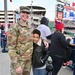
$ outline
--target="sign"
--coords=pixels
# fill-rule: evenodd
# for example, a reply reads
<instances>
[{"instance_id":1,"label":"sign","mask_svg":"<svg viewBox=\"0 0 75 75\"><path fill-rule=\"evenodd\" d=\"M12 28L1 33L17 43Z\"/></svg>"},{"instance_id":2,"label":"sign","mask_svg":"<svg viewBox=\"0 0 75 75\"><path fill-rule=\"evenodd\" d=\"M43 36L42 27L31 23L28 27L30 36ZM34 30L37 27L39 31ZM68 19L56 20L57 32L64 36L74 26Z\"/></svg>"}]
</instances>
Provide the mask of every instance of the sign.
<instances>
[{"instance_id":1,"label":"sign","mask_svg":"<svg viewBox=\"0 0 75 75\"><path fill-rule=\"evenodd\" d=\"M63 13L61 12L57 12L57 18L58 20L62 20L63 17Z\"/></svg>"},{"instance_id":2,"label":"sign","mask_svg":"<svg viewBox=\"0 0 75 75\"><path fill-rule=\"evenodd\" d=\"M64 2L64 0L57 0L57 2L65 3Z\"/></svg>"},{"instance_id":3,"label":"sign","mask_svg":"<svg viewBox=\"0 0 75 75\"><path fill-rule=\"evenodd\" d=\"M58 20L62 20L63 16L63 14L64 6L61 4L57 4L57 18Z\"/></svg>"},{"instance_id":4,"label":"sign","mask_svg":"<svg viewBox=\"0 0 75 75\"><path fill-rule=\"evenodd\" d=\"M63 15L63 20L70 20L75 21L75 8L68 6L64 6Z\"/></svg>"},{"instance_id":5,"label":"sign","mask_svg":"<svg viewBox=\"0 0 75 75\"><path fill-rule=\"evenodd\" d=\"M58 4L57 7L57 12L63 12L64 7L62 6L64 5Z\"/></svg>"},{"instance_id":6,"label":"sign","mask_svg":"<svg viewBox=\"0 0 75 75\"><path fill-rule=\"evenodd\" d=\"M75 2L72 2L72 7L74 7L75 6Z\"/></svg>"},{"instance_id":7,"label":"sign","mask_svg":"<svg viewBox=\"0 0 75 75\"><path fill-rule=\"evenodd\" d=\"M69 2L71 0L57 0L57 1L62 3Z\"/></svg>"}]
</instances>

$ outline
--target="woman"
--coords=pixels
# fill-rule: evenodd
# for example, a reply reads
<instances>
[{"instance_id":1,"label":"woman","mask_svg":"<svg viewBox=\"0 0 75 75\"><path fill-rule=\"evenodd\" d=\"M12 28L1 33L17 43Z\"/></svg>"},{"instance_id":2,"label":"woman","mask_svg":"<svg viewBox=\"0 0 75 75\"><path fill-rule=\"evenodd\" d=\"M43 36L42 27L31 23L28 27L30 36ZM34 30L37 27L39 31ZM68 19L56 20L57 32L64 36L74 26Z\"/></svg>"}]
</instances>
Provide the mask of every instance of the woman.
<instances>
[{"instance_id":1,"label":"woman","mask_svg":"<svg viewBox=\"0 0 75 75\"><path fill-rule=\"evenodd\" d=\"M56 21L55 22L55 28L56 30L53 34L51 38L50 52L51 57L53 61L52 63L54 68L53 67L52 75L57 75L62 65L63 65L64 59L66 59L67 55L66 54L66 50L69 45L69 43L70 42L66 41L66 39L63 33L64 33L64 24L60 22Z\"/></svg>"}]
</instances>

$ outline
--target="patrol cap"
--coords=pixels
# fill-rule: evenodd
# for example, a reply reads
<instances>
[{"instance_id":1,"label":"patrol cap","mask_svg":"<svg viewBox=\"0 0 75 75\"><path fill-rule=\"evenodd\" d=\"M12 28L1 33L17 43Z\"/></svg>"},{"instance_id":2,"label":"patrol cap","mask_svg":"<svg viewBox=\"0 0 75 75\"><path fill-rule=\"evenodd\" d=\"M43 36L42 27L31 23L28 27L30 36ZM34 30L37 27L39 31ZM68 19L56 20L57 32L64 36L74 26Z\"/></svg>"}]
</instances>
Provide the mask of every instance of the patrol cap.
<instances>
[{"instance_id":1,"label":"patrol cap","mask_svg":"<svg viewBox=\"0 0 75 75\"><path fill-rule=\"evenodd\" d=\"M29 15L30 11L29 8L26 6L20 6L20 13L23 12L24 13L28 13Z\"/></svg>"}]
</instances>

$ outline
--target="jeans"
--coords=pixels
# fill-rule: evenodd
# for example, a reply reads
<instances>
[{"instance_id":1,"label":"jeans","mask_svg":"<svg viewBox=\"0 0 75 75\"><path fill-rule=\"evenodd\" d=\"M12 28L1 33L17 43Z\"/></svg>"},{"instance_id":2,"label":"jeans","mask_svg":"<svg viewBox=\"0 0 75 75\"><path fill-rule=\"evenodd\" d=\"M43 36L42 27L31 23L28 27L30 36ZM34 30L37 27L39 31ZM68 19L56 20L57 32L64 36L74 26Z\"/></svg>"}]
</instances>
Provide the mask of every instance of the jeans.
<instances>
[{"instance_id":1,"label":"jeans","mask_svg":"<svg viewBox=\"0 0 75 75\"><path fill-rule=\"evenodd\" d=\"M46 70L44 69L39 69L33 68L33 75L45 75L46 74Z\"/></svg>"}]
</instances>

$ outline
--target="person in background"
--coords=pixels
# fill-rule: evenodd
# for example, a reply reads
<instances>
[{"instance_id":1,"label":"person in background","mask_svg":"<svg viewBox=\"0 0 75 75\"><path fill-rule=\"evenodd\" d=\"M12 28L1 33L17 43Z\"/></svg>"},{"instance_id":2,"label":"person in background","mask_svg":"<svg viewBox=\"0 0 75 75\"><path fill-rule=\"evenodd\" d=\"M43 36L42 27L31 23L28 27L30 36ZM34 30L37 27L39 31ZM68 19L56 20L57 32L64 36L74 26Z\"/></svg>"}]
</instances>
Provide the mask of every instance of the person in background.
<instances>
[{"instance_id":1,"label":"person in background","mask_svg":"<svg viewBox=\"0 0 75 75\"><path fill-rule=\"evenodd\" d=\"M7 39L8 37L7 41L8 47L8 51L11 61L11 75L30 75L31 61L33 49L33 43L31 37L32 39L31 31L32 33L33 28L29 25L27 20L29 19L29 12L30 12L28 7L22 6L20 8L20 15L19 13L20 18L16 24L11 27L8 31L8 34Z\"/></svg>"},{"instance_id":2,"label":"person in background","mask_svg":"<svg viewBox=\"0 0 75 75\"><path fill-rule=\"evenodd\" d=\"M66 39L63 33L64 33L64 24L60 22L56 21L55 22L55 27L56 31L52 34L51 40L50 51L50 55L53 61L52 63L53 67L52 75L57 75L60 69L64 62L64 58L65 60L67 56L66 54L66 50L70 43L68 42L70 41L66 41Z\"/></svg>"},{"instance_id":3,"label":"person in background","mask_svg":"<svg viewBox=\"0 0 75 75\"><path fill-rule=\"evenodd\" d=\"M49 22L47 18L46 17L42 17L41 22L40 20L40 24L37 28L39 31L40 29L42 39L46 39L44 40L50 39L51 32L49 27L48 26ZM48 42L49 42L49 41L48 40Z\"/></svg>"},{"instance_id":4,"label":"person in background","mask_svg":"<svg viewBox=\"0 0 75 75\"><path fill-rule=\"evenodd\" d=\"M38 29L34 29L32 33L33 35L33 47L32 60L33 74L34 75L45 75L46 73L45 74L46 70L45 71L46 68L46 64L45 63L49 55L49 51L47 50L46 49L43 41L40 36L41 36L41 34L39 30Z\"/></svg>"}]
</instances>

